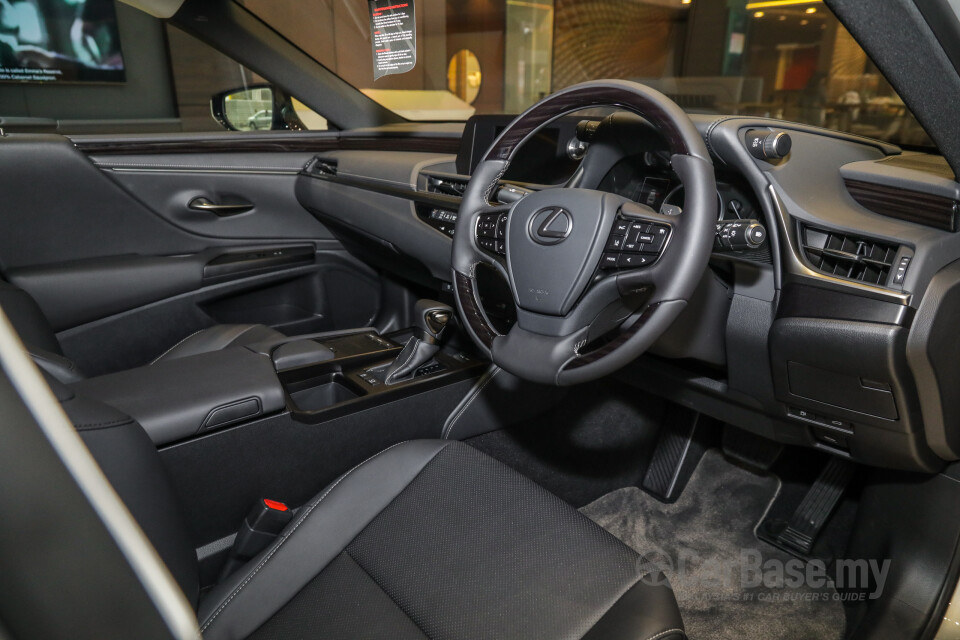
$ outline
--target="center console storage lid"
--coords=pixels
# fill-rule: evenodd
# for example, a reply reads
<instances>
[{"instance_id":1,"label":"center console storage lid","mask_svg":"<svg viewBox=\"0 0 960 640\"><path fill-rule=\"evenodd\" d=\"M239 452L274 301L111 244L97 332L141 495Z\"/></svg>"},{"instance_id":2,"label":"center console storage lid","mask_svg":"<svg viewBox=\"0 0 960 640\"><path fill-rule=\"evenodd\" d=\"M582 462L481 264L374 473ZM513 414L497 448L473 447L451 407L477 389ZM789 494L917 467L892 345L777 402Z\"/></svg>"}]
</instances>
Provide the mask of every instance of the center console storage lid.
<instances>
[{"instance_id":1,"label":"center console storage lid","mask_svg":"<svg viewBox=\"0 0 960 640\"><path fill-rule=\"evenodd\" d=\"M126 413L138 421L157 445L167 444L190 436L282 410L285 406L285 396L271 359L241 347L235 347L208 353L160 362L155 364L80 381L71 385L78 395L95 399Z\"/></svg>"}]
</instances>

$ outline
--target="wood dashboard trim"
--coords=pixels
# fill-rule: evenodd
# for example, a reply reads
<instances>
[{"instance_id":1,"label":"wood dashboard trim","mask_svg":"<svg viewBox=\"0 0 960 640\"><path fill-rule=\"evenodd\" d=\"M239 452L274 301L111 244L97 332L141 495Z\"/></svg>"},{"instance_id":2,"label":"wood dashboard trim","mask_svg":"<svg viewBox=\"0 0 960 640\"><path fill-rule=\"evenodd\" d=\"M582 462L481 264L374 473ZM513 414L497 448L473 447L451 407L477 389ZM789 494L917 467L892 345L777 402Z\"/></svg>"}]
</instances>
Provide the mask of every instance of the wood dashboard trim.
<instances>
[{"instance_id":1,"label":"wood dashboard trim","mask_svg":"<svg viewBox=\"0 0 960 640\"><path fill-rule=\"evenodd\" d=\"M323 152L348 150L395 151L454 154L459 151L460 139L455 137L308 135L290 133L270 137L239 135L227 137L187 139L164 139L160 137L153 139L117 140L71 140L77 149L89 155L178 154L183 153L248 153Z\"/></svg>"}]
</instances>

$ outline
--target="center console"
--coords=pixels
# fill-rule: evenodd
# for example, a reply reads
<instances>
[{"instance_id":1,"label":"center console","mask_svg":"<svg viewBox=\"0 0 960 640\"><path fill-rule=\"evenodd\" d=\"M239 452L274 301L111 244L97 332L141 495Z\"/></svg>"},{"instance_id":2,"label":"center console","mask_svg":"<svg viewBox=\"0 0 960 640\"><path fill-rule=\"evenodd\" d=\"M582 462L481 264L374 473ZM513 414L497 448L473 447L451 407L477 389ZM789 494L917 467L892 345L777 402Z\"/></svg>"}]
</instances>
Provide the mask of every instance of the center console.
<instances>
[{"instance_id":1,"label":"center console","mask_svg":"<svg viewBox=\"0 0 960 640\"><path fill-rule=\"evenodd\" d=\"M348 334L305 339L330 350L331 356L315 362L289 367L278 367L277 375L287 395L289 409L297 422L316 424L350 413L364 410L379 404L398 400L479 375L486 363L462 351L455 349L439 349L428 359L412 370L406 378L393 382L385 379L390 368L403 356L401 363L415 358L416 354L402 355L406 344L417 341L416 330L407 330L381 335L372 330L362 330Z\"/></svg>"},{"instance_id":2,"label":"center console","mask_svg":"<svg viewBox=\"0 0 960 640\"><path fill-rule=\"evenodd\" d=\"M80 381L71 385L78 395L102 402L135 418L158 447L189 440L223 429L283 413L299 424L316 424L416 395L480 375L484 362L453 346L442 347L441 336L454 312L447 306L431 301L419 302L416 327L381 335L371 328L290 337L181 358Z\"/></svg>"}]
</instances>

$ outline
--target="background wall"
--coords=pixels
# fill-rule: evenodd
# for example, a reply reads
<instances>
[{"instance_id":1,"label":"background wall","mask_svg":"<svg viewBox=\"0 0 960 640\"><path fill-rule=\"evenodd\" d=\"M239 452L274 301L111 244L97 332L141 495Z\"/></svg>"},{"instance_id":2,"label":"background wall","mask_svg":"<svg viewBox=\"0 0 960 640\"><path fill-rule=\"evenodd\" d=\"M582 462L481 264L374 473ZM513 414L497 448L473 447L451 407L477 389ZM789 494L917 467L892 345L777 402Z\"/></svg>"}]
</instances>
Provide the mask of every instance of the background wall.
<instances>
[{"instance_id":1,"label":"background wall","mask_svg":"<svg viewBox=\"0 0 960 640\"><path fill-rule=\"evenodd\" d=\"M63 120L93 120L114 119L132 121L127 123L112 122L111 130L120 130L128 126L133 130L143 130L143 120L150 120L150 126L155 130L179 130L163 26L159 21L125 4L117 3L117 15L121 46L126 68L126 82L118 84L60 84L52 85L8 83L0 84L0 115L7 117L30 117ZM76 122L71 129L80 130L93 123Z\"/></svg>"}]
</instances>

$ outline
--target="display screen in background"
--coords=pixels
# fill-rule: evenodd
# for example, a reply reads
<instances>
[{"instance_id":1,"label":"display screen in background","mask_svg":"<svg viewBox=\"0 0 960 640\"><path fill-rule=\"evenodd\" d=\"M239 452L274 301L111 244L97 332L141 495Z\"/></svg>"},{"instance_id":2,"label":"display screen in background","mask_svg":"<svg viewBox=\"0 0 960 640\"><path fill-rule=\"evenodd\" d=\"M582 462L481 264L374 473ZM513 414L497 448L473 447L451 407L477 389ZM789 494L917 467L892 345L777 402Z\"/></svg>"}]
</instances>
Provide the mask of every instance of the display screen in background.
<instances>
[{"instance_id":1,"label":"display screen in background","mask_svg":"<svg viewBox=\"0 0 960 640\"><path fill-rule=\"evenodd\" d=\"M640 203L648 206L657 211L659 211L670 189L670 180L659 178L646 177L643 182L638 194L633 199Z\"/></svg>"},{"instance_id":2,"label":"display screen in background","mask_svg":"<svg viewBox=\"0 0 960 640\"><path fill-rule=\"evenodd\" d=\"M113 0L0 0L0 82L58 83L63 82L125 82L125 68L120 46L116 12Z\"/></svg>"}]
</instances>

